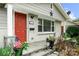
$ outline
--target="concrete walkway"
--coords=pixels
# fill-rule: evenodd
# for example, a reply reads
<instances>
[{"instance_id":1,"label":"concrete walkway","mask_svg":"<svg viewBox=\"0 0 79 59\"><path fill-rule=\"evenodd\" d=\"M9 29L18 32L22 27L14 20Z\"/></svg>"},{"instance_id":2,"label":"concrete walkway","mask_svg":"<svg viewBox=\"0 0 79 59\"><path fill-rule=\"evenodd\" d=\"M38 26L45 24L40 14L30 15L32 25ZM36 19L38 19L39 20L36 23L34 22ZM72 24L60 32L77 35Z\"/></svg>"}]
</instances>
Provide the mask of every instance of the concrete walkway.
<instances>
[{"instance_id":1,"label":"concrete walkway","mask_svg":"<svg viewBox=\"0 0 79 59\"><path fill-rule=\"evenodd\" d=\"M58 55L57 52L54 52L54 54L52 49L46 49L47 45L46 47L46 41L40 41L38 42L30 43L28 49L27 50L23 50L23 56L57 56Z\"/></svg>"},{"instance_id":2,"label":"concrete walkway","mask_svg":"<svg viewBox=\"0 0 79 59\"><path fill-rule=\"evenodd\" d=\"M41 41L37 42L29 43L29 46L27 50L23 50L23 56L25 54L29 54L35 51L46 48L46 42L44 41Z\"/></svg>"}]
</instances>

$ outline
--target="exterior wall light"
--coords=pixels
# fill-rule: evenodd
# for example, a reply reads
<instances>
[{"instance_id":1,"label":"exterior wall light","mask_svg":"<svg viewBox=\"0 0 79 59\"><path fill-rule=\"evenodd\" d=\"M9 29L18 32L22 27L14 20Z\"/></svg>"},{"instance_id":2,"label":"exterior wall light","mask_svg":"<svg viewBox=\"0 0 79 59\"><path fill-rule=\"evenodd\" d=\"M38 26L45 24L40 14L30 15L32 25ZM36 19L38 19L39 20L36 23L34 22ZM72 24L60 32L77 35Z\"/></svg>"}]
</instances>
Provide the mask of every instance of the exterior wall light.
<instances>
[{"instance_id":1,"label":"exterior wall light","mask_svg":"<svg viewBox=\"0 0 79 59\"><path fill-rule=\"evenodd\" d=\"M50 12L50 16L53 16L52 4L50 4L50 9L51 7Z\"/></svg>"},{"instance_id":2,"label":"exterior wall light","mask_svg":"<svg viewBox=\"0 0 79 59\"><path fill-rule=\"evenodd\" d=\"M35 17L32 15L29 17L32 19Z\"/></svg>"},{"instance_id":3,"label":"exterior wall light","mask_svg":"<svg viewBox=\"0 0 79 59\"><path fill-rule=\"evenodd\" d=\"M53 16L53 11L51 9L50 14L50 16Z\"/></svg>"}]
</instances>

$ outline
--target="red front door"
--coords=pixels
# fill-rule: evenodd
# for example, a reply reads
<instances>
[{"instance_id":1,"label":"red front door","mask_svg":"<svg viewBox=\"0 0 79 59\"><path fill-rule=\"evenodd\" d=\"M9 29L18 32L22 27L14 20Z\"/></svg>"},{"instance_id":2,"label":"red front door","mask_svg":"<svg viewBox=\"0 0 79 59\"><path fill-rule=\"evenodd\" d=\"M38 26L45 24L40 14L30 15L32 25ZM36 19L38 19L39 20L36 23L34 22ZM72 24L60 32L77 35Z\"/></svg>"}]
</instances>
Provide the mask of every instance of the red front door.
<instances>
[{"instance_id":1,"label":"red front door","mask_svg":"<svg viewBox=\"0 0 79 59\"><path fill-rule=\"evenodd\" d=\"M27 37L25 36L27 36L26 33L27 29L26 31L26 14L22 14L22 13L15 12L15 34L17 38L18 36L18 38L21 42L25 42Z\"/></svg>"}]
</instances>

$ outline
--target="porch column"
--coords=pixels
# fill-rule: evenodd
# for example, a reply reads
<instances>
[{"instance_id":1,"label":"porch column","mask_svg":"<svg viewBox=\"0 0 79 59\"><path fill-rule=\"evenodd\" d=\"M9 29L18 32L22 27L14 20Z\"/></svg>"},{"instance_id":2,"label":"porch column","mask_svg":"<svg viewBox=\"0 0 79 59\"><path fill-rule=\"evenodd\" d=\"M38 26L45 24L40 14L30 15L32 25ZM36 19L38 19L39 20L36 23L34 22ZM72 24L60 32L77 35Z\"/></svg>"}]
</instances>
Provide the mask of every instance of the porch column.
<instances>
[{"instance_id":1,"label":"porch column","mask_svg":"<svg viewBox=\"0 0 79 59\"><path fill-rule=\"evenodd\" d=\"M64 21L64 34L66 31L66 21Z\"/></svg>"},{"instance_id":2,"label":"porch column","mask_svg":"<svg viewBox=\"0 0 79 59\"><path fill-rule=\"evenodd\" d=\"M8 44L11 44L15 41L14 36L14 31L13 24L14 26L13 21L13 15L12 11L13 9L11 4L8 4L6 5L7 9L7 35L8 37L7 38Z\"/></svg>"},{"instance_id":3,"label":"porch column","mask_svg":"<svg viewBox=\"0 0 79 59\"><path fill-rule=\"evenodd\" d=\"M13 23L12 14L12 5L11 4L7 4L7 26L8 34L7 32L8 36L13 36L13 25L12 21Z\"/></svg>"}]
</instances>

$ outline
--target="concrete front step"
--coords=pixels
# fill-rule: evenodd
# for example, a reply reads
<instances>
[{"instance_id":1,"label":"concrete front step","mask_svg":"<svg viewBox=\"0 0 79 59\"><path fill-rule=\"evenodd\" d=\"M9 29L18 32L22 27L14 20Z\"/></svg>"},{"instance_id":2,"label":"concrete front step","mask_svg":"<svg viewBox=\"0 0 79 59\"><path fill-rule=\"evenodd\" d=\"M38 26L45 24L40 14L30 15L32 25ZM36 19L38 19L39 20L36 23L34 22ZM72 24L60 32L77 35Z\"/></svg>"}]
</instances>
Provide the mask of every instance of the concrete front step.
<instances>
[{"instance_id":1,"label":"concrete front step","mask_svg":"<svg viewBox=\"0 0 79 59\"><path fill-rule=\"evenodd\" d=\"M49 49L46 49L47 45L46 47L46 41L40 41L38 42L30 43L28 49L27 50L23 50L23 56L57 56L57 53L55 51L53 54L53 50Z\"/></svg>"},{"instance_id":2,"label":"concrete front step","mask_svg":"<svg viewBox=\"0 0 79 59\"><path fill-rule=\"evenodd\" d=\"M46 49L41 51L40 51L36 53L34 53L30 56L45 56L51 52L53 51L50 49Z\"/></svg>"},{"instance_id":3,"label":"concrete front step","mask_svg":"<svg viewBox=\"0 0 79 59\"><path fill-rule=\"evenodd\" d=\"M53 53L49 55L47 56L58 56L58 55Z\"/></svg>"},{"instance_id":4,"label":"concrete front step","mask_svg":"<svg viewBox=\"0 0 79 59\"><path fill-rule=\"evenodd\" d=\"M54 53L47 55L50 56L58 56L60 54L57 52L52 52Z\"/></svg>"},{"instance_id":5,"label":"concrete front step","mask_svg":"<svg viewBox=\"0 0 79 59\"><path fill-rule=\"evenodd\" d=\"M30 56L34 53L38 53L38 52L46 49L46 47L42 48L40 48L31 50L31 49L24 51L22 52L24 52L23 55L24 56Z\"/></svg>"},{"instance_id":6,"label":"concrete front step","mask_svg":"<svg viewBox=\"0 0 79 59\"><path fill-rule=\"evenodd\" d=\"M23 50L23 56L31 56L31 54L38 52L42 50L46 49L46 41L41 41L37 42L29 43L29 46L27 50Z\"/></svg>"}]
</instances>

